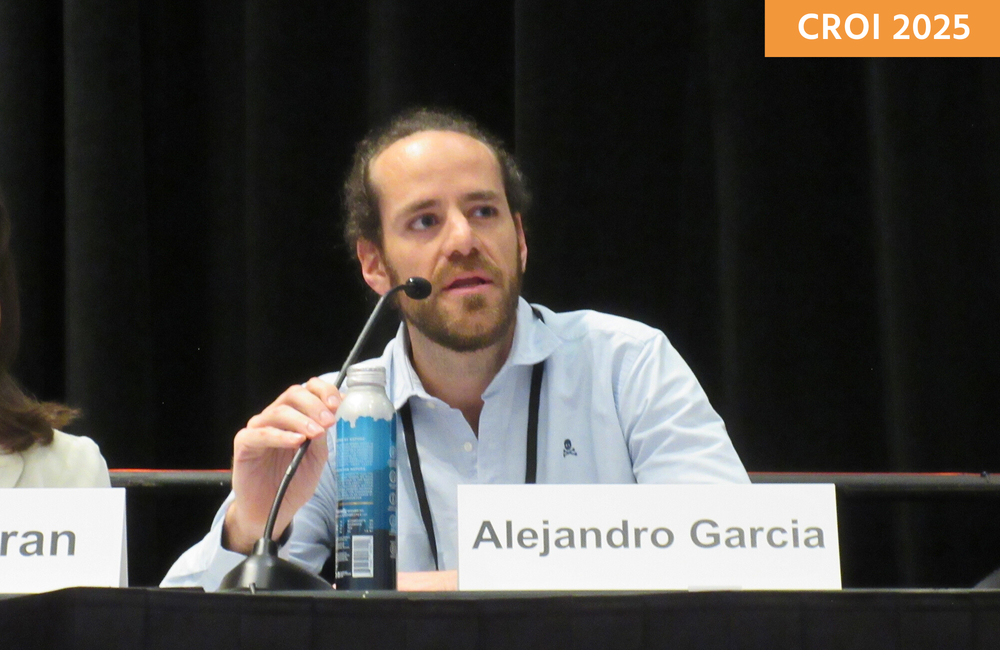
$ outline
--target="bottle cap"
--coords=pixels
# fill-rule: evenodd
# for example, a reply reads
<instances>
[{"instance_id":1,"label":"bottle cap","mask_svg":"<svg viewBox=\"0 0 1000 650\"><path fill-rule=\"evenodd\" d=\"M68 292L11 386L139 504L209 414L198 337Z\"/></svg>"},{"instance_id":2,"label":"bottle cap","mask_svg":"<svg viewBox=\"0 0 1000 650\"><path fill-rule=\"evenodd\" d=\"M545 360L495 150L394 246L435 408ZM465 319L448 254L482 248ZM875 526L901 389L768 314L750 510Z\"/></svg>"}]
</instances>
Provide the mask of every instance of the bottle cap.
<instances>
[{"instance_id":1,"label":"bottle cap","mask_svg":"<svg viewBox=\"0 0 1000 650\"><path fill-rule=\"evenodd\" d=\"M355 365L348 368L347 373L346 381L348 388L361 385L372 385L385 387L386 381L386 372L384 367L380 366L363 366Z\"/></svg>"}]
</instances>

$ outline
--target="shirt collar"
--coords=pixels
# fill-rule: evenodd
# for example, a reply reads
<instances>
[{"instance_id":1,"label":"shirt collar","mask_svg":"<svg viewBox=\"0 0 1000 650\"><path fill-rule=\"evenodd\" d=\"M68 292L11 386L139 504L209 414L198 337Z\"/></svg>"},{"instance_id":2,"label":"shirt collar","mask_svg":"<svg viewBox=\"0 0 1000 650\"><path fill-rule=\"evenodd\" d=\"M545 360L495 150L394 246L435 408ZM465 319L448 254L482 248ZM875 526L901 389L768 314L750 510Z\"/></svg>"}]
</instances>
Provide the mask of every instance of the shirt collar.
<instances>
[{"instance_id":1,"label":"shirt collar","mask_svg":"<svg viewBox=\"0 0 1000 650\"><path fill-rule=\"evenodd\" d=\"M549 357L562 342L552 329L550 325L535 317L531 305L523 298L519 298L513 344L507 359L496 376L501 377L512 366L532 366ZM412 397L418 397L422 399L434 399L425 390L409 358L409 344L405 329L405 325L401 323L395 338L387 347L383 357L391 392L390 399L397 410ZM545 311L549 316L553 313L541 307L538 311Z\"/></svg>"}]
</instances>

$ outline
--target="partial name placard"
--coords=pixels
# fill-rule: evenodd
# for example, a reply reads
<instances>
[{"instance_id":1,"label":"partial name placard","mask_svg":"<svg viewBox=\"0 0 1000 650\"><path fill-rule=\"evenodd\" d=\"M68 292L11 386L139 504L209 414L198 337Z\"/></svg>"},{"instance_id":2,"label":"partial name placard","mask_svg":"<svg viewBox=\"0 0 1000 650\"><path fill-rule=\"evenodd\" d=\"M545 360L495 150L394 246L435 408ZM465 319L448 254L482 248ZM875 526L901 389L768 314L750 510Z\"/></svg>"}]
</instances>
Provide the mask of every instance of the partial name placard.
<instances>
[{"instance_id":1,"label":"partial name placard","mask_svg":"<svg viewBox=\"0 0 1000 650\"><path fill-rule=\"evenodd\" d=\"M841 589L841 582L835 489L833 484L789 485L461 485L458 492L459 580L460 590L678 590L739 589L752 590Z\"/></svg>"},{"instance_id":2,"label":"partial name placard","mask_svg":"<svg viewBox=\"0 0 1000 650\"><path fill-rule=\"evenodd\" d=\"M76 586L118 587L127 585L126 523L125 518L125 490L121 488L18 488L0 490L0 593L35 593Z\"/></svg>"}]
</instances>

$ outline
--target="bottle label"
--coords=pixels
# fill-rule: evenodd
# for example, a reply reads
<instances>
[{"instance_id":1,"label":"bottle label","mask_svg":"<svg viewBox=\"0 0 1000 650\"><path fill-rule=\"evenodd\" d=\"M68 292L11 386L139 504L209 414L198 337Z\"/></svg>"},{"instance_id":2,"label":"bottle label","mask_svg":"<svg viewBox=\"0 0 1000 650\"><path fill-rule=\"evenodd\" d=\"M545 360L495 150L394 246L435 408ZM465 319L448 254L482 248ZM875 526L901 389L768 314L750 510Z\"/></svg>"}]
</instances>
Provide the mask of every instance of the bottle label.
<instances>
[{"instance_id":1,"label":"bottle label","mask_svg":"<svg viewBox=\"0 0 1000 650\"><path fill-rule=\"evenodd\" d=\"M397 520L397 500L396 433L395 418L388 420L362 416L352 423L342 420L337 424L337 476L338 490L336 572L338 589L390 589L395 588Z\"/></svg>"}]
</instances>

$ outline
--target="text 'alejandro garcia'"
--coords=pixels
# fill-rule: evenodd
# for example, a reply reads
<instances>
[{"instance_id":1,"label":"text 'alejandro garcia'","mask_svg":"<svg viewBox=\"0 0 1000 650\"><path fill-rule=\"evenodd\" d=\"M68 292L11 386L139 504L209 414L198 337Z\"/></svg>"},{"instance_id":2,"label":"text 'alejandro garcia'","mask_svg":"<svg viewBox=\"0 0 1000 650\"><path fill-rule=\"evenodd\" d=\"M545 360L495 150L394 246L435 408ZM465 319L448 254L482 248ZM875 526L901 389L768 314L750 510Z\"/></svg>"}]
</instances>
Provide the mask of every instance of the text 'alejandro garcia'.
<instances>
[{"instance_id":1,"label":"text 'alejandro garcia'","mask_svg":"<svg viewBox=\"0 0 1000 650\"><path fill-rule=\"evenodd\" d=\"M597 527L560 527L550 531L549 520L543 520L540 528L524 527L515 531L512 520L506 520L501 536L491 520L483 520L472 548L477 549L482 545L498 549L513 549L515 542L520 549L539 549L539 556L548 556L551 549L598 549L602 548L623 549L640 549L645 546L664 550L674 544L675 536L670 528L629 526L629 520L622 520L621 525L604 530ZM797 519L792 519L789 526L723 526L711 519L702 519L692 523L688 535L696 548L771 548L775 549L802 548L825 548L824 533L820 527L800 527Z\"/></svg>"}]
</instances>

